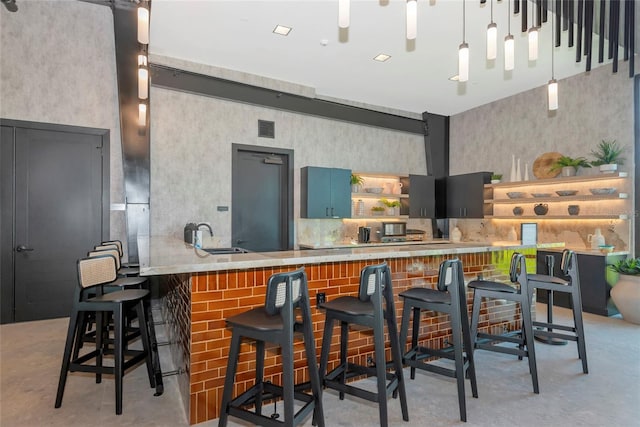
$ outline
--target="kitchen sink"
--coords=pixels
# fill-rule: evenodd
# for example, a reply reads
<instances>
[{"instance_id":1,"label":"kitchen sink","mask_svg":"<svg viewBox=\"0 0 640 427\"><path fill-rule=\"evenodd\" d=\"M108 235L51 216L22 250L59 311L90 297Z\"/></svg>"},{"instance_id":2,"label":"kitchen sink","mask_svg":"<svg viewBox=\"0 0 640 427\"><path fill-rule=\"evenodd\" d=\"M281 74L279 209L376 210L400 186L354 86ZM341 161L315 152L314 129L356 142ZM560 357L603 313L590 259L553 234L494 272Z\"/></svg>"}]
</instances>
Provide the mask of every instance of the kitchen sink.
<instances>
[{"instance_id":1,"label":"kitchen sink","mask_svg":"<svg viewBox=\"0 0 640 427\"><path fill-rule=\"evenodd\" d=\"M201 249L211 254L215 255L224 254L231 254L248 253L249 251L245 249L238 247L228 247L226 248L205 248Z\"/></svg>"}]
</instances>

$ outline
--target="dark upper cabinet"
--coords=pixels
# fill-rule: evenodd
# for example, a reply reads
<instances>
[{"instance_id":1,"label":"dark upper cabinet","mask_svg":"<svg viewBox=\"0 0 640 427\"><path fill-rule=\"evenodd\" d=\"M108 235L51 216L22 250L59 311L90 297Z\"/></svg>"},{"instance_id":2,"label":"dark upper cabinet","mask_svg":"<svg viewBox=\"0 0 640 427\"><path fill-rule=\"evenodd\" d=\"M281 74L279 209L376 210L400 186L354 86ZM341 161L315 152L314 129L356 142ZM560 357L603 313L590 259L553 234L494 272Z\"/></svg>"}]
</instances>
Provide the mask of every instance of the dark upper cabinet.
<instances>
[{"instance_id":1,"label":"dark upper cabinet","mask_svg":"<svg viewBox=\"0 0 640 427\"><path fill-rule=\"evenodd\" d=\"M491 172L477 172L473 173L450 176L438 179L436 186L438 203L437 216L441 218L483 218L484 214L484 184L490 184Z\"/></svg>"},{"instance_id":2,"label":"dark upper cabinet","mask_svg":"<svg viewBox=\"0 0 640 427\"><path fill-rule=\"evenodd\" d=\"M328 168L316 167L305 167L301 169L301 218L347 218L351 217L351 202L350 181L351 171L347 169Z\"/></svg>"},{"instance_id":3,"label":"dark upper cabinet","mask_svg":"<svg viewBox=\"0 0 640 427\"><path fill-rule=\"evenodd\" d=\"M401 199L401 215L409 215L410 218L435 218L435 180L433 176L417 175L409 175L408 178L401 178L400 180L403 185L401 193L410 195L408 199Z\"/></svg>"}]
</instances>

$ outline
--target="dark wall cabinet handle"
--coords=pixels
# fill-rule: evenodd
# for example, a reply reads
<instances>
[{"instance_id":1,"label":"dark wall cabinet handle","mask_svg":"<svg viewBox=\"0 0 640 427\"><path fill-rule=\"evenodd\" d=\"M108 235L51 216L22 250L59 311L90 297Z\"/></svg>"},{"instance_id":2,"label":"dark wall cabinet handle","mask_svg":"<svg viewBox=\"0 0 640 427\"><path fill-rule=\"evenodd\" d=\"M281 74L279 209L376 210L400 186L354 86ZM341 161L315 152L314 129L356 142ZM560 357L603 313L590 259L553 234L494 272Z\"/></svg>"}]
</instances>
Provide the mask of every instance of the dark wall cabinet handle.
<instances>
[{"instance_id":1,"label":"dark wall cabinet handle","mask_svg":"<svg viewBox=\"0 0 640 427\"><path fill-rule=\"evenodd\" d=\"M33 248L29 248L24 245L20 245L16 247L16 252L29 252L34 250Z\"/></svg>"},{"instance_id":2,"label":"dark wall cabinet handle","mask_svg":"<svg viewBox=\"0 0 640 427\"><path fill-rule=\"evenodd\" d=\"M329 214L329 209L327 206L325 209L325 216L327 216L328 218Z\"/></svg>"}]
</instances>

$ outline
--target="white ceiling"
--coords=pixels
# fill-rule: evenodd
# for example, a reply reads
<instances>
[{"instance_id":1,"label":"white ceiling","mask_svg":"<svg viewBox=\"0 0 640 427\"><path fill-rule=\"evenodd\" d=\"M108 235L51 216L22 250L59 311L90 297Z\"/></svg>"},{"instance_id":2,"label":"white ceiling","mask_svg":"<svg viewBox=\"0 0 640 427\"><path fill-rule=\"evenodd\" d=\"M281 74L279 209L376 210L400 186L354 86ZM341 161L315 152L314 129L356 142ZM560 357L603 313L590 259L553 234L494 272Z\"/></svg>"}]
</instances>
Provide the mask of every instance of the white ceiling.
<instances>
[{"instance_id":1,"label":"white ceiling","mask_svg":"<svg viewBox=\"0 0 640 427\"><path fill-rule=\"evenodd\" d=\"M418 0L418 37L413 43L405 39L405 0L351 0L351 22L348 30L340 30L337 24L338 0L234 1L212 0L152 0L150 53L268 77L314 88L317 96L343 99L415 113L427 112L444 115L451 115L546 84L551 77L551 16L541 31L539 60L529 63L527 56L527 35L520 32L521 16L511 16L511 29L516 45L516 64L513 72L503 71L502 41L507 33L507 1L493 1L494 19L498 26L499 47L497 61L485 60L485 33L490 20L490 0L482 7L479 0L466 0L466 40L470 47L470 79L466 84L447 80L457 73L457 49L462 40L462 0ZM561 47L555 49L555 77L559 80L585 71L585 60L575 63L576 47L569 48L565 31ZM287 37L272 32L277 24L293 27ZM594 35L592 67L596 69L598 36ZM383 63L372 60L379 53L391 54L391 59ZM617 72L629 73L626 64ZM565 94L560 85L560 103Z\"/></svg>"}]
</instances>

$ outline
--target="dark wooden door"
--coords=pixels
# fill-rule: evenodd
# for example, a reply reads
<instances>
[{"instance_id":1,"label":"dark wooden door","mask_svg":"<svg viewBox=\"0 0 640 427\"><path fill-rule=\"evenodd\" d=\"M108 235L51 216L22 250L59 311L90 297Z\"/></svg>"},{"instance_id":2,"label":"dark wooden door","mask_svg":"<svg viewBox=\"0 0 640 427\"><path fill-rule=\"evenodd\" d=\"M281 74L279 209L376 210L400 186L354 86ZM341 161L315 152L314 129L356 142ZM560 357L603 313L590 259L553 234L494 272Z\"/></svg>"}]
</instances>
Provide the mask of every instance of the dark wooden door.
<instances>
[{"instance_id":1,"label":"dark wooden door","mask_svg":"<svg viewBox=\"0 0 640 427\"><path fill-rule=\"evenodd\" d=\"M67 316L70 311L74 288L77 284L76 262L108 235L108 212L105 208L105 188L108 195L108 160L104 161L103 154L109 155L103 133L108 131L86 133L75 128L43 129L14 126L12 137L5 139L5 135L9 136L9 130L3 129L3 153L13 151L15 168L12 172L14 184L13 201L13 234L12 238L14 315L12 321L34 320ZM3 247L3 258L10 251ZM3 178L8 172L3 170Z\"/></svg>"},{"instance_id":2,"label":"dark wooden door","mask_svg":"<svg viewBox=\"0 0 640 427\"><path fill-rule=\"evenodd\" d=\"M446 178L446 206L448 218L482 218L484 215L484 184L489 184L491 172L476 172L474 173L450 176Z\"/></svg>"},{"instance_id":3,"label":"dark wooden door","mask_svg":"<svg viewBox=\"0 0 640 427\"><path fill-rule=\"evenodd\" d=\"M232 240L231 245L258 252L286 250L293 247L292 230L292 173L290 165L292 161L292 153L288 150L264 149L260 148L234 145L232 173Z\"/></svg>"}]
</instances>

